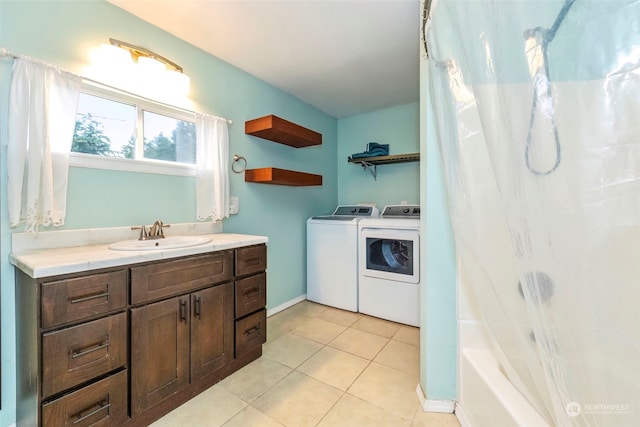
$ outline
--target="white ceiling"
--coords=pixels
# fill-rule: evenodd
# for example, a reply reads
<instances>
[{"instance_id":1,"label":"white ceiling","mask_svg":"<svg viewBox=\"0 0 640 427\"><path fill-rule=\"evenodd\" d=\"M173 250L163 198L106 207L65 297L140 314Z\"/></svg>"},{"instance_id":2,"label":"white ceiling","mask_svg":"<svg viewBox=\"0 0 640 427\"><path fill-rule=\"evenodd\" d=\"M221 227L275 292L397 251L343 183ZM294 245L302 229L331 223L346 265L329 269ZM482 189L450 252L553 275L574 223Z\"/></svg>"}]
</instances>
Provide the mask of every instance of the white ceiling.
<instances>
[{"instance_id":1,"label":"white ceiling","mask_svg":"<svg viewBox=\"0 0 640 427\"><path fill-rule=\"evenodd\" d=\"M419 0L109 0L110 2L148 22L285 91L337 118L341 118L392 106L419 101L419 39L420 9Z\"/></svg>"}]
</instances>

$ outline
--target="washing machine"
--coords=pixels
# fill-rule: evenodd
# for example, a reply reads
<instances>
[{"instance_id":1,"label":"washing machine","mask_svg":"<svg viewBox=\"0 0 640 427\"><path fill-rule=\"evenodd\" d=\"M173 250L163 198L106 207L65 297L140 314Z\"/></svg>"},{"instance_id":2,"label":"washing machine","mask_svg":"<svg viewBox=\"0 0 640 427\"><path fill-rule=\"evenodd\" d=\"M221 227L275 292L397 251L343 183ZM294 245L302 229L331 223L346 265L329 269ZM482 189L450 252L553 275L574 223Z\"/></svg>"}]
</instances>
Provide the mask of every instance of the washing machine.
<instances>
[{"instance_id":1,"label":"washing machine","mask_svg":"<svg viewBox=\"0 0 640 427\"><path fill-rule=\"evenodd\" d=\"M379 216L379 210L373 206L351 205L342 205L337 207L331 215L310 217L307 222L307 299L322 304L354 312L358 312L358 224L364 218L370 218Z\"/></svg>"},{"instance_id":2,"label":"washing machine","mask_svg":"<svg viewBox=\"0 0 640 427\"><path fill-rule=\"evenodd\" d=\"M363 219L359 223L359 287L358 308L361 313L413 326L419 326L420 264L420 207L416 205L390 205L385 207L380 217Z\"/></svg>"}]
</instances>

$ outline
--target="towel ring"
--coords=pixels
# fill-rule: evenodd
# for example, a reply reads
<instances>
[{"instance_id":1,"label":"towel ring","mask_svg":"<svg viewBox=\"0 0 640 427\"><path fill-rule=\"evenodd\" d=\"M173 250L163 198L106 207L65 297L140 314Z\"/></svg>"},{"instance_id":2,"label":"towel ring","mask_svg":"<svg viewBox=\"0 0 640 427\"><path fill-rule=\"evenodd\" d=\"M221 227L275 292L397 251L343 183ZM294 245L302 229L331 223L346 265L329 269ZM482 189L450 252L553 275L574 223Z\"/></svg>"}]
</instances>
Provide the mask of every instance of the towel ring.
<instances>
[{"instance_id":1,"label":"towel ring","mask_svg":"<svg viewBox=\"0 0 640 427\"><path fill-rule=\"evenodd\" d=\"M247 165L247 161L244 157L234 153L232 167L232 171L236 173L241 173L245 170ZM236 170L236 165L239 161L243 161L244 163L240 168L239 170Z\"/></svg>"}]
</instances>

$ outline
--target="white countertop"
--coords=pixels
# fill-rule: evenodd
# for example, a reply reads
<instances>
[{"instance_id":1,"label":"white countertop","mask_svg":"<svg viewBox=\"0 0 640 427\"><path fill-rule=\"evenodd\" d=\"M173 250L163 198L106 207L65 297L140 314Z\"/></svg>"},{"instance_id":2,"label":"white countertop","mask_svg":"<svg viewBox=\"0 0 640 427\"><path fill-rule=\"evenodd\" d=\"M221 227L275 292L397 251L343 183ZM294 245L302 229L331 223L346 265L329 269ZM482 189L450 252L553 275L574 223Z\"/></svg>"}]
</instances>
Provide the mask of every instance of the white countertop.
<instances>
[{"instance_id":1,"label":"white countertop","mask_svg":"<svg viewBox=\"0 0 640 427\"><path fill-rule=\"evenodd\" d=\"M36 249L17 252L10 255L10 262L19 269L31 277L36 278L94 270L99 269L198 254L258 244L267 243L268 238L264 236L227 233L205 234L211 238L210 242L202 245L182 248L144 251L126 251L112 250L108 248L109 244L101 244L45 249Z\"/></svg>"}]
</instances>

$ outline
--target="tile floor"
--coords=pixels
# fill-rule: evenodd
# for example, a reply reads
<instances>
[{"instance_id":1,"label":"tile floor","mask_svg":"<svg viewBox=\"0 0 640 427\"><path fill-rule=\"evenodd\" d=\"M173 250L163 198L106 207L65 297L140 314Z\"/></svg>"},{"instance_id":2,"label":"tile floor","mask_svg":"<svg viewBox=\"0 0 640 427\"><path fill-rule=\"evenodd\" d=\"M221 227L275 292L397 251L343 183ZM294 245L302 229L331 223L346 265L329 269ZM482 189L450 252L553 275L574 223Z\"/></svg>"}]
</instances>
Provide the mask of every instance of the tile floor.
<instances>
[{"instance_id":1,"label":"tile floor","mask_svg":"<svg viewBox=\"0 0 640 427\"><path fill-rule=\"evenodd\" d=\"M316 426L321 427L340 426L351 427L402 426L447 427L460 426L454 415L426 413L420 408L415 389L419 381L419 329L306 301L304 301L269 318L267 326L268 335L262 357L207 390L154 423L153 427L197 426L254 427L297 427Z\"/></svg>"}]
</instances>

